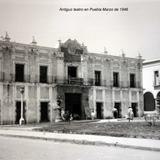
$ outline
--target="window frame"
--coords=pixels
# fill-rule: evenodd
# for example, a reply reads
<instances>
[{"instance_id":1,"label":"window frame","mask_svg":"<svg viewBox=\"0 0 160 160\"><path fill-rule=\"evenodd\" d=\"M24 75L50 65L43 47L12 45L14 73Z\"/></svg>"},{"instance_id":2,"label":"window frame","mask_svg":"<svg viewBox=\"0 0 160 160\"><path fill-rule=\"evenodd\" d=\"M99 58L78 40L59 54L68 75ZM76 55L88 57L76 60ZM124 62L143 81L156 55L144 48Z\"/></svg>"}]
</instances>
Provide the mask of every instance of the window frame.
<instances>
[{"instance_id":1,"label":"window frame","mask_svg":"<svg viewBox=\"0 0 160 160\"><path fill-rule=\"evenodd\" d=\"M23 63L15 63L15 82L25 82L25 64ZM19 65L23 66L23 77L22 75L20 79L20 76L18 79L17 66L17 65L21 66Z\"/></svg>"},{"instance_id":2,"label":"window frame","mask_svg":"<svg viewBox=\"0 0 160 160\"><path fill-rule=\"evenodd\" d=\"M101 71L99 70L95 70L94 72L95 82L95 86L101 86ZM96 73L98 73L97 75L96 77ZM99 74L99 75L98 76L98 74Z\"/></svg>"},{"instance_id":3,"label":"window frame","mask_svg":"<svg viewBox=\"0 0 160 160\"><path fill-rule=\"evenodd\" d=\"M39 65L39 83L48 83L48 65L44 65L43 64ZM41 74L41 67L42 67L46 68L46 72L45 77L43 81L43 78L45 76L42 75ZM43 72L43 74L44 74L44 73Z\"/></svg>"},{"instance_id":4,"label":"window frame","mask_svg":"<svg viewBox=\"0 0 160 160\"><path fill-rule=\"evenodd\" d=\"M113 87L119 87L119 72L113 72ZM116 78L115 79L115 77L116 77Z\"/></svg>"},{"instance_id":5,"label":"window frame","mask_svg":"<svg viewBox=\"0 0 160 160\"><path fill-rule=\"evenodd\" d=\"M130 73L130 87L132 88L136 88L136 74L134 73ZM134 78L131 77L134 76Z\"/></svg>"}]
</instances>

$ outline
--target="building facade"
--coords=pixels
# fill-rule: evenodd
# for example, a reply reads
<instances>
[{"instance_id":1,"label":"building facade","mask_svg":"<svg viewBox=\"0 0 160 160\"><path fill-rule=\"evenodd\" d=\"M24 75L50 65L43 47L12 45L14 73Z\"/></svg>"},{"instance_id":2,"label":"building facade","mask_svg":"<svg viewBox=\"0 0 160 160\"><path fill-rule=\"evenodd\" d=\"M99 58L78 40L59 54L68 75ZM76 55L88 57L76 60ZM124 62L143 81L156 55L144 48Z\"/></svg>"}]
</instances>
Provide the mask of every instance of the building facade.
<instances>
[{"instance_id":1,"label":"building facade","mask_svg":"<svg viewBox=\"0 0 160 160\"><path fill-rule=\"evenodd\" d=\"M160 103L160 59L155 59L157 60L152 60L144 61L143 64L143 76L144 94L144 111L152 111L157 110L159 113Z\"/></svg>"},{"instance_id":2,"label":"building facade","mask_svg":"<svg viewBox=\"0 0 160 160\"><path fill-rule=\"evenodd\" d=\"M68 40L64 43L60 43L58 48L53 48L38 46L34 40L30 45L11 42L7 35L4 40L0 42L0 124L12 124L19 123L21 112L21 101L23 101L23 115L26 123L36 123L48 121L53 122L56 115L54 107L58 96L61 100L61 107L70 112L75 119L91 119L91 111L95 112L95 118L101 119L114 117L112 111L114 106L118 111L118 117L124 117L127 113L129 105L133 108L134 116L141 116L143 113L143 100L142 77L142 61L141 57L135 58L127 58L124 54L121 56L116 56L105 54L88 53L86 46L80 44L75 40ZM20 91L23 86L24 90L23 96Z\"/></svg>"}]
</instances>

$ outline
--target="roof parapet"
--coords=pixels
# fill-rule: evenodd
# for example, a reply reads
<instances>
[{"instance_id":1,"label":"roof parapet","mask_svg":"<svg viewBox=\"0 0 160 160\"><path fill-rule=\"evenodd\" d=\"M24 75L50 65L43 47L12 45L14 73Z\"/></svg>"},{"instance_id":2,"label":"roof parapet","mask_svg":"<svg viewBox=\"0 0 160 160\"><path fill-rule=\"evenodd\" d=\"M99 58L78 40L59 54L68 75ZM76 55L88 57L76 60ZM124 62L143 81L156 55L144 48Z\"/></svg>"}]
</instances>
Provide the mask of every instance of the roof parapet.
<instances>
[{"instance_id":1,"label":"roof parapet","mask_svg":"<svg viewBox=\"0 0 160 160\"><path fill-rule=\"evenodd\" d=\"M33 45L37 45L37 43L34 36L32 36L32 40L31 44Z\"/></svg>"}]
</instances>

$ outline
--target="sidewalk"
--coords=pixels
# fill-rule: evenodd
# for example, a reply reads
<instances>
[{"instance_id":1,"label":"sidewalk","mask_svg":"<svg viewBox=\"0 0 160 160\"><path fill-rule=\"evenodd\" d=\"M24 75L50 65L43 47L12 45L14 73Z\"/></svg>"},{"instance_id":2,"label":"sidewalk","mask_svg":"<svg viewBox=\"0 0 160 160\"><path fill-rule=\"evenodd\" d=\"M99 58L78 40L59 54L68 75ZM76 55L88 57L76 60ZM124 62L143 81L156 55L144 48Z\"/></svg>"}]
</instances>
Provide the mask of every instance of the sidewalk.
<instances>
[{"instance_id":1,"label":"sidewalk","mask_svg":"<svg viewBox=\"0 0 160 160\"><path fill-rule=\"evenodd\" d=\"M10 127L5 128L1 127L0 130L0 136L7 136L12 137L27 138L36 139L49 140L63 142L67 142L81 144L100 145L104 145L111 146L127 148L139 149L146 150L159 151L160 153L160 140L145 139L131 138L114 137L106 136L88 135L72 134L54 133L46 132L32 131L31 129L17 128L8 128Z\"/></svg>"}]
</instances>

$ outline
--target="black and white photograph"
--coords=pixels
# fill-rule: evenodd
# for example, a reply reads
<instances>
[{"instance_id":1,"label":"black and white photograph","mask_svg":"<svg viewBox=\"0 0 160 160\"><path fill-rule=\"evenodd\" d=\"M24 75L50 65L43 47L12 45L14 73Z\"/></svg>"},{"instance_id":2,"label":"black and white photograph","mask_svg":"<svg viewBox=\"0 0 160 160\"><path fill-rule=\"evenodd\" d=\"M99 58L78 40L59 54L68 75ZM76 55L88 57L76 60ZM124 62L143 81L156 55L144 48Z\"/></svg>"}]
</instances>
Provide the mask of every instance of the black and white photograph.
<instances>
[{"instance_id":1,"label":"black and white photograph","mask_svg":"<svg viewBox=\"0 0 160 160\"><path fill-rule=\"evenodd\" d=\"M160 160L160 0L154 0L47 0L0 0L0 160L117 160L121 159L126 160Z\"/></svg>"}]
</instances>

